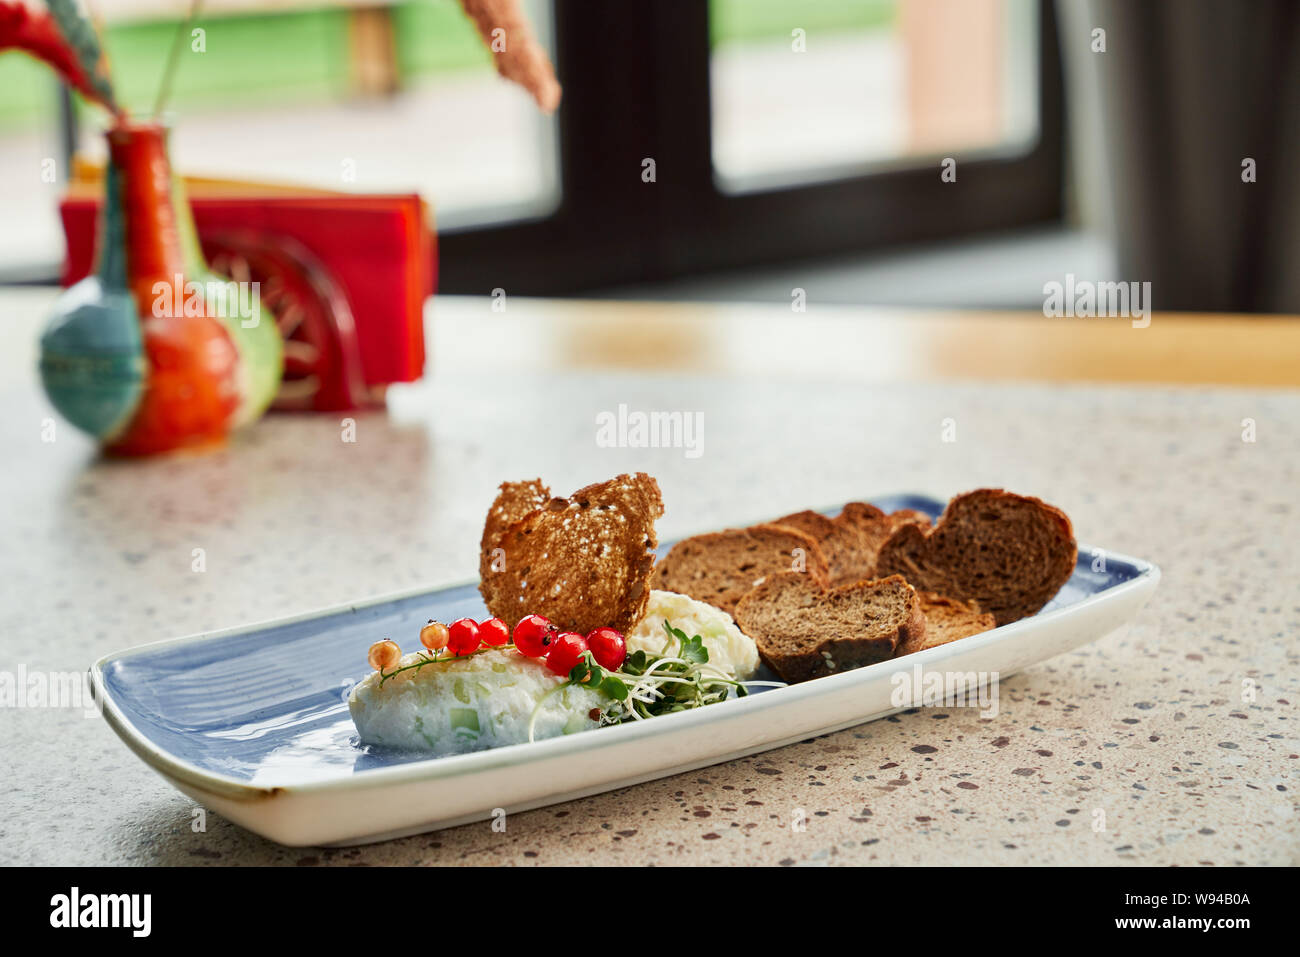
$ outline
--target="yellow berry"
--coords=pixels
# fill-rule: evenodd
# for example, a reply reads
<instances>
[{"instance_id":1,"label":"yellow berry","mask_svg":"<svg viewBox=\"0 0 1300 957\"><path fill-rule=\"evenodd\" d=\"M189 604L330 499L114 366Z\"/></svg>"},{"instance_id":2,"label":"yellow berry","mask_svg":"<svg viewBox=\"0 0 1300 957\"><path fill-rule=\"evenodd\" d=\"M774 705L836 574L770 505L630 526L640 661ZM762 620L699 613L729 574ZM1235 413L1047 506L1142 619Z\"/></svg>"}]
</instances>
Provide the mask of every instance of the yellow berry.
<instances>
[{"instance_id":1,"label":"yellow berry","mask_svg":"<svg viewBox=\"0 0 1300 957\"><path fill-rule=\"evenodd\" d=\"M447 626L435 621L431 621L422 628L419 635L421 643L428 649L435 652L441 650L447 646L449 638L449 630Z\"/></svg>"},{"instance_id":2,"label":"yellow berry","mask_svg":"<svg viewBox=\"0 0 1300 957\"><path fill-rule=\"evenodd\" d=\"M369 650L368 659L370 666L381 673L386 671L395 666L400 659L401 655L400 647L394 642L390 640L383 640L372 644Z\"/></svg>"}]
</instances>

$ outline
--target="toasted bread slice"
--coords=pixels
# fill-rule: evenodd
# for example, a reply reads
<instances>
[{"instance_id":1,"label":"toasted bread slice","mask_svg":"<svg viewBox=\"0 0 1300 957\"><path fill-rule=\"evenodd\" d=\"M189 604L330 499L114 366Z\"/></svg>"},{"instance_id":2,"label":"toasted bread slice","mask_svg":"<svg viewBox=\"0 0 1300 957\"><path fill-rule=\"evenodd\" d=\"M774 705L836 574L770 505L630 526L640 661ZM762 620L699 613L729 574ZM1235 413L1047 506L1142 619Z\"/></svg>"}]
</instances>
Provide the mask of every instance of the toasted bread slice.
<instances>
[{"instance_id":1,"label":"toasted bread slice","mask_svg":"<svg viewBox=\"0 0 1300 957\"><path fill-rule=\"evenodd\" d=\"M929 518L921 512L905 509L888 514L868 503L854 502L846 505L834 519L813 511L798 512L775 520L772 524L798 528L817 540L826 556L829 566L829 580L832 585L846 584L875 577L878 554L883 543L903 524L929 525Z\"/></svg>"},{"instance_id":2,"label":"toasted bread slice","mask_svg":"<svg viewBox=\"0 0 1300 957\"><path fill-rule=\"evenodd\" d=\"M796 529L809 536L820 543L833 534L838 527L835 520L821 513L810 510L806 510L775 519L768 523Z\"/></svg>"},{"instance_id":3,"label":"toasted bread slice","mask_svg":"<svg viewBox=\"0 0 1300 957\"><path fill-rule=\"evenodd\" d=\"M782 680L792 683L832 674L890 659L900 644L924 639L926 624L919 595L899 575L832 588L824 587L805 574L773 574L743 597L737 605L735 617L741 630L755 640L763 660Z\"/></svg>"},{"instance_id":4,"label":"toasted bread slice","mask_svg":"<svg viewBox=\"0 0 1300 957\"><path fill-rule=\"evenodd\" d=\"M878 574L902 574L915 588L967 601L974 600L1002 626L1040 610L1070 577L1076 564L1077 548L1069 519L1062 511L1039 500L996 489L980 489L953 498L932 529L909 524L898 528L882 546L877 564Z\"/></svg>"},{"instance_id":5,"label":"toasted bread slice","mask_svg":"<svg viewBox=\"0 0 1300 957\"><path fill-rule=\"evenodd\" d=\"M649 580L658 543L654 523L664 512L657 481L643 472L584 487L567 498L552 498L513 521L491 541L488 527L484 531L484 573L479 587L489 611L512 628L524 615L542 614L561 629L584 633L605 625L627 632L643 617L649 597ZM487 525L498 525L547 490L539 483L507 483L489 514Z\"/></svg>"},{"instance_id":6,"label":"toasted bread slice","mask_svg":"<svg viewBox=\"0 0 1300 957\"><path fill-rule=\"evenodd\" d=\"M993 615L981 611L975 602L964 602L930 592L919 592L922 608L926 620L926 627L923 635L910 637L896 648L895 657L921 651L990 630L997 626Z\"/></svg>"},{"instance_id":7,"label":"toasted bread slice","mask_svg":"<svg viewBox=\"0 0 1300 957\"><path fill-rule=\"evenodd\" d=\"M786 572L805 575L820 585L825 583L828 565L816 540L796 529L784 526L763 524L744 529L733 529L691 537L678 542L656 566L653 578L655 588L684 594L733 614L738 601L759 582L771 575Z\"/></svg>"}]
</instances>

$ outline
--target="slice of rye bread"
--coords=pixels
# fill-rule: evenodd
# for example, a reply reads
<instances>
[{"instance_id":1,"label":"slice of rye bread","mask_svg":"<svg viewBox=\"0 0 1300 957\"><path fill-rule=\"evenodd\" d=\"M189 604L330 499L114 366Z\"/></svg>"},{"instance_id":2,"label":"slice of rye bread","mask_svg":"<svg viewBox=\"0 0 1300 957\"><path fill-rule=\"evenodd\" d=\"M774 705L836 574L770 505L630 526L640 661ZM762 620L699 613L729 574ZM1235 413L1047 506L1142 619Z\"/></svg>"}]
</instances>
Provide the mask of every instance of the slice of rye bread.
<instances>
[{"instance_id":1,"label":"slice of rye bread","mask_svg":"<svg viewBox=\"0 0 1300 957\"><path fill-rule=\"evenodd\" d=\"M585 633L604 625L627 632L643 617L649 598L649 581L658 544L654 524L664 511L658 483L643 472L584 487L567 498L549 498L501 528L502 524L548 491L539 483L506 483L489 513L484 533L481 593L490 612L512 628L524 615L541 614L562 629Z\"/></svg>"},{"instance_id":2,"label":"slice of rye bread","mask_svg":"<svg viewBox=\"0 0 1300 957\"><path fill-rule=\"evenodd\" d=\"M877 558L881 545L903 524L930 525L928 515L906 508L889 514L868 503L854 502L846 505L834 519L813 511L799 512L774 520L772 524L797 528L816 539L826 556L829 566L829 580L833 586L876 577Z\"/></svg>"},{"instance_id":3,"label":"slice of rye bread","mask_svg":"<svg viewBox=\"0 0 1300 957\"><path fill-rule=\"evenodd\" d=\"M1062 511L1036 498L1021 496L998 489L980 489L954 497L931 530L908 524L895 531L881 549L877 565L878 574L902 574L915 588L963 600L974 600L1002 626L1036 612L1051 599L1072 574L1078 553L1069 519Z\"/></svg>"},{"instance_id":4,"label":"slice of rye bread","mask_svg":"<svg viewBox=\"0 0 1300 957\"><path fill-rule=\"evenodd\" d=\"M961 601L929 592L918 592L926 622L924 633L919 636L910 636L895 649L895 657L904 655L945 644L993 629L997 625L993 615L981 611L977 603Z\"/></svg>"},{"instance_id":5,"label":"slice of rye bread","mask_svg":"<svg viewBox=\"0 0 1300 957\"><path fill-rule=\"evenodd\" d=\"M684 594L733 614L738 601L759 582L770 575L786 572L803 575L821 584L825 584L828 568L826 558L815 540L797 529L772 524L761 524L748 528L727 530L695 536L678 542L656 566L652 579L654 588Z\"/></svg>"},{"instance_id":6,"label":"slice of rye bread","mask_svg":"<svg viewBox=\"0 0 1300 957\"><path fill-rule=\"evenodd\" d=\"M918 593L900 576L857 582L835 588L824 587L805 574L773 574L738 601L735 617L739 628L756 642L761 658L782 680L794 683L891 659L900 645L924 639L927 625Z\"/></svg>"},{"instance_id":7,"label":"slice of rye bread","mask_svg":"<svg viewBox=\"0 0 1300 957\"><path fill-rule=\"evenodd\" d=\"M810 510L805 510L773 520L766 524L773 524L796 529L821 543L835 532L838 527L835 520L821 513Z\"/></svg>"}]
</instances>

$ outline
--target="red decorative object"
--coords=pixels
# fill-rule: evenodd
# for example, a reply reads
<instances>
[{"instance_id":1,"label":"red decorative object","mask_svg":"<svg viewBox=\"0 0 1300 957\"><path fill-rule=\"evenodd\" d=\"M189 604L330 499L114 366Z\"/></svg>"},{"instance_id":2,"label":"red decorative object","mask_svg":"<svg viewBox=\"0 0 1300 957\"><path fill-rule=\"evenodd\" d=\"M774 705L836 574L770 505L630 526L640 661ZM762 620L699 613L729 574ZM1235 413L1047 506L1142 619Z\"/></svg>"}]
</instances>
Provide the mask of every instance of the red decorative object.
<instances>
[{"instance_id":1,"label":"red decorative object","mask_svg":"<svg viewBox=\"0 0 1300 957\"><path fill-rule=\"evenodd\" d=\"M36 10L16 2L0 2L0 50L19 49L45 62L57 71L63 80L89 101L102 105L117 117L122 117L121 110L112 98L111 89L102 73L102 65L96 48L94 72L88 70L78 55L78 50L67 42L58 24L49 13Z\"/></svg>"},{"instance_id":2,"label":"red decorative object","mask_svg":"<svg viewBox=\"0 0 1300 957\"><path fill-rule=\"evenodd\" d=\"M274 407L283 409L350 410L380 401L389 383L414 381L424 373L423 303L435 290L435 240L428 224L428 209L417 195L369 196L306 191L288 195L260 195L275 189L257 184L208 184L196 180L188 186L196 225L206 254L217 271L228 274L236 263L278 301L266 300L286 332L285 385ZM60 205L68 252L63 282L74 283L92 269L97 198L76 187ZM281 303L292 307L290 318L280 317ZM242 186L248 196L232 196Z\"/></svg>"},{"instance_id":3,"label":"red decorative object","mask_svg":"<svg viewBox=\"0 0 1300 957\"><path fill-rule=\"evenodd\" d=\"M275 315L284 346L284 367L280 388L272 407L281 410L343 411L360 408L375 401L364 379L359 339L346 295L317 259L296 241L282 238L272 241L258 233L244 231L231 234L219 233L203 238L203 252L215 271L238 282L258 282L263 305Z\"/></svg>"}]
</instances>

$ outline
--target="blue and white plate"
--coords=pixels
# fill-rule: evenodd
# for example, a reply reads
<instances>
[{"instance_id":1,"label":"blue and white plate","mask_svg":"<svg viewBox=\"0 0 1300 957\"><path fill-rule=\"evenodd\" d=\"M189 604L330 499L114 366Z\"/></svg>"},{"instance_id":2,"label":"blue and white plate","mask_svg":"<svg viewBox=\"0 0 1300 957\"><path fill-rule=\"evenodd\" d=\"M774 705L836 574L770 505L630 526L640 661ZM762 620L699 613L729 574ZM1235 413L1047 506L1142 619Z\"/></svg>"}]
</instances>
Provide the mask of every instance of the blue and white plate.
<instances>
[{"instance_id":1,"label":"blue and white plate","mask_svg":"<svg viewBox=\"0 0 1300 957\"><path fill-rule=\"evenodd\" d=\"M886 716L920 702L902 697L919 677L946 676L947 684L1006 677L1025 667L1098 639L1133 618L1159 582L1160 570L1149 562L1081 545L1075 573L1054 599L1035 616L911 656L685 712L538 742L440 758L370 748L359 743L345 703L350 687L366 675L365 650L378 638L415 636L425 621L487 616L475 583L404 593L291 618L155 643L105 657L91 667L92 686L109 724L139 757L192 799L258 834L288 845L356 844L416 833L568 800L737 758ZM885 511L909 507L937 517L945 503L915 494L875 499Z\"/></svg>"}]
</instances>

